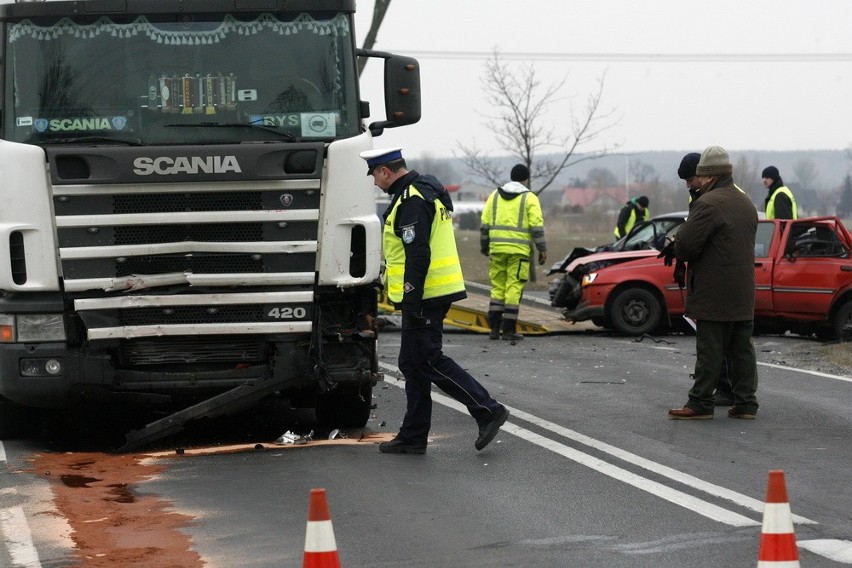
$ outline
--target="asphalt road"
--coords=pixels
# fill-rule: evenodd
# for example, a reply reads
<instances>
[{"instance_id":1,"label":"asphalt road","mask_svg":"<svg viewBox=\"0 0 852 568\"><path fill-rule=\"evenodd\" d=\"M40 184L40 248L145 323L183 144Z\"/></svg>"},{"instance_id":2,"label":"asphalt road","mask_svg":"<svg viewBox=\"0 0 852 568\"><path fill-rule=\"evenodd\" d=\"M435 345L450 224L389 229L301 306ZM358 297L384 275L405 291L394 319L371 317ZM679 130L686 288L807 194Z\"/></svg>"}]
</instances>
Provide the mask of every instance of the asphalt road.
<instances>
[{"instance_id":1,"label":"asphalt road","mask_svg":"<svg viewBox=\"0 0 852 568\"><path fill-rule=\"evenodd\" d=\"M155 494L171 502L173 510L196 517L184 530L207 565L252 567L301 566L309 491L315 486L326 489L342 567L536 566L702 568L755 565L761 538L761 523L769 470L784 470L802 567L832 567L852 564L852 495L850 491L852 378L786 367L777 363L809 342L793 338L757 338L761 408L755 421L731 420L719 408L713 421L687 422L665 420L666 409L685 403L694 356L694 338L674 336L636 340L592 333L529 338L514 345L464 333L447 333L444 351L470 370L501 401L512 409L512 417L492 444L482 452L475 451L476 424L459 406L436 393L431 438L426 456L383 455L371 443L330 446L271 447L261 438L267 450L213 455L156 457L163 472L131 488L139 495ZM62 520L39 512L51 504L46 481L23 471L28 455L43 448L38 441L5 442L5 465L0 472L0 526L7 551L0 550L0 566L71 566L69 542L55 536L62 531ZM394 433L405 409L402 382L395 379L399 336L393 332L382 334L380 360L388 379L374 391L375 411L368 427L375 432ZM25 514L37 563L24 564L25 538L9 534L14 510Z\"/></svg>"}]
</instances>

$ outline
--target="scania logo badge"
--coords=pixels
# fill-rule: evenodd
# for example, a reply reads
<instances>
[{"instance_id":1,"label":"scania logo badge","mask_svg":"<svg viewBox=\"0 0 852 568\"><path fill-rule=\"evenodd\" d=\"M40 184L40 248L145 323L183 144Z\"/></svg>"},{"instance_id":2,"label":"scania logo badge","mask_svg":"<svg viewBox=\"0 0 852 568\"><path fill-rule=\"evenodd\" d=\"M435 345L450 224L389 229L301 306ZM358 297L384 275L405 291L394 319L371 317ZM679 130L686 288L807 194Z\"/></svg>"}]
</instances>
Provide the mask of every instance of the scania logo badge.
<instances>
[{"instance_id":1,"label":"scania logo badge","mask_svg":"<svg viewBox=\"0 0 852 568\"><path fill-rule=\"evenodd\" d=\"M289 207L293 204L294 200L294 198L292 194L283 194L279 197L281 202L284 207Z\"/></svg>"}]
</instances>

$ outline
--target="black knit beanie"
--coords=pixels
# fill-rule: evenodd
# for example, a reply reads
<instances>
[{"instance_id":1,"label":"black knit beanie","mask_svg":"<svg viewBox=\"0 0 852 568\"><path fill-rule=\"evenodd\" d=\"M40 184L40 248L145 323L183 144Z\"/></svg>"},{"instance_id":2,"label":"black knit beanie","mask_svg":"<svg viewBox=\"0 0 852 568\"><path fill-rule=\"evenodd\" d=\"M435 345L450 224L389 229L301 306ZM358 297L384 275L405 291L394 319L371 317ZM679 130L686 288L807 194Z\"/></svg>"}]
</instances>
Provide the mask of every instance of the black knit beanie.
<instances>
[{"instance_id":1,"label":"black knit beanie","mask_svg":"<svg viewBox=\"0 0 852 568\"><path fill-rule=\"evenodd\" d=\"M776 181L780 178L780 174L778 168L774 166L768 166L762 171L761 178L768 178Z\"/></svg>"},{"instance_id":2,"label":"black knit beanie","mask_svg":"<svg viewBox=\"0 0 852 568\"><path fill-rule=\"evenodd\" d=\"M680 179L686 180L696 176L696 169L700 159L701 155L696 152L695 152L684 155L677 172Z\"/></svg>"},{"instance_id":3,"label":"black knit beanie","mask_svg":"<svg viewBox=\"0 0 852 568\"><path fill-rule=\"evenodd\" d=\"M523 164L517 164L512 168L510 176L511 181L521 182L530 179L530 173L527 167Z\"/></svg>"}]
</instances>

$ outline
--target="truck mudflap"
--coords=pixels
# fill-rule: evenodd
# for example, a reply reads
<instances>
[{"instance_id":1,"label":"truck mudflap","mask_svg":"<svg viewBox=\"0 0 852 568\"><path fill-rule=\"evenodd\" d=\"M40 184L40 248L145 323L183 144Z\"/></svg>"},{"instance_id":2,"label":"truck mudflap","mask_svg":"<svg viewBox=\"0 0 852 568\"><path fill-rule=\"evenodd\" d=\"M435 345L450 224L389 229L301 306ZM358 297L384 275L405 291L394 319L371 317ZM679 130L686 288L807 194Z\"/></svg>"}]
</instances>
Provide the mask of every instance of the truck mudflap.
<instances>
[{"instance_id":1,"label":"truck mudflap","mask_svg":"<svg viewBox=\"0 0 852 568\"><path fill-rule=\"evenodd\" d=\"M244 383L232 389L155 421L138 430L132 430L125 435L126 443L116 451L123 452L132 451L173 434L180 432L189 421L204 417L214 417L237 412L251 407L267 396L271 395L282 388L286 381L269 380Z\"/></svg>"}]
</instances>

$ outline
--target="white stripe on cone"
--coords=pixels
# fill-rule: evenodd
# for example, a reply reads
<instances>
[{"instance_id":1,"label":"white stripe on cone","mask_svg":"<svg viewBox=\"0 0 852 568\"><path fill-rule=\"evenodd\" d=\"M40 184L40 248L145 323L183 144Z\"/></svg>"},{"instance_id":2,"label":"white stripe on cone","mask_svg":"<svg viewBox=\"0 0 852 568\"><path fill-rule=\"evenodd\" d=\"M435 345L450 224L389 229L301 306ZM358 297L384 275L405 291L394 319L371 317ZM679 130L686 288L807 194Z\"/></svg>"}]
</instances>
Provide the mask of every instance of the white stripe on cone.
<instances>
[{"instance_id":1,"label":"white stripe on cone","mask_svg":"<svg viewBox=\"0 0 852 568\"><path fill-rule=\"evenodd\" d=\"M789 503L766 503L764 512L762 532L766 534L785 534L794 533L794 529L791 510Z\"/></svg>"},{"instance_id":2,"label":"white stripe on cone","mask_svg":"<svg viewBox=\"0 0 852 568\"><path fill-rule=\"evenodd\" d=\"M800 564L797 560L795 561L758 561L757 568L800 568Z\"/></svg>"},{"instance_id":3,"label":"white stripe on cone","mask_svg":"<svg viewBox=\"0 0 852 568\"><path fill-rule=\"evenodd\" d=\"M313 553L332 552L336 552L337 550L331 519L324 521L308 521L306 530L305 545L304 551Z\"/></svg>"}]
</instances>

